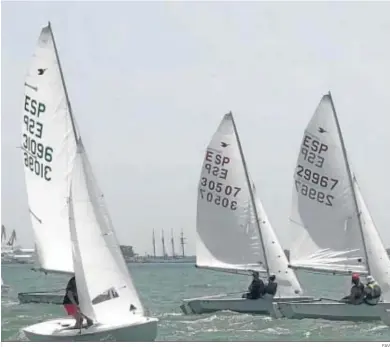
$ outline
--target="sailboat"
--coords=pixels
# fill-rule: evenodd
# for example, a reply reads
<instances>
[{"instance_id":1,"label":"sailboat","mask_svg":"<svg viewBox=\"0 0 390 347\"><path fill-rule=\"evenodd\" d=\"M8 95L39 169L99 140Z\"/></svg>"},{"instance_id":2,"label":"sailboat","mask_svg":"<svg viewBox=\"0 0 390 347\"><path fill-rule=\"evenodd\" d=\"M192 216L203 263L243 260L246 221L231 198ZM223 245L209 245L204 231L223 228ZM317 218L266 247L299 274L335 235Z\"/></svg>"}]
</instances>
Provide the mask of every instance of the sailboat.
<instances>
[{"instance_id":1,"label":"sailboat","mask_svg":"<svg viewBox=\"0 0 390 347\"><path fill-rule=\"evenodd\" d=\"M330 91L329 94L324 95L311 120L305 130L295 171L291 219L292 232L296 239L291 256L291 267L305 271L344 276L356 273L373 276L382 288L382 302L375 306L370 306L366 304L354 305L338 302L346 293L340 293L340 298L326 299L303 303L277 303L279 311L287 318L318 318L332 320L363 321L378 320L382 309L390 309L390 262L383 244L365 203L355 175L351 171L339 123Z\"/></svg>"},{"instance_id":2,"label":"sailboat","mask_svg":"<svg viewBox=\"0 0 390 347\"><path fill-rule=\"evenodd\" d=\"M76 140L79 136L76 127L63 75L54 37L50 23L41 31L25 82L25 92L23 106L22 129L22 152L30 216L33 229L37 256L39 265L36 271L40 271L46 274L56 273L71 276L74 272L73 267L69 226L69 207L66 201L69 195L71 170L76 153ZM47 303L62 304L65 287L64 283L64 290L32 292L18 294L19 301L23 303Z\"/></svg>"},{"instance_id":3,"label":"sailboat","mask_svg":"<svg viewBox=\"0 0 390 347\"><path fill-rule=\"evenodd\" d=\"M245 299L235 293L235 297L229 297L229 294L190 299L186 299L180 307L185 314L194 313L203 313L221 310L262 314L269 314L274 300L309 300L313 297L304 297L302 288L293 270L288 267L289 263L268 219L264 209L256 194L254 185L249 175L233 116L231 112L224 117L206 150L198 188L196 262L197 268L246 275L250 275L255 271L259 272L261 277L268 277L272 274L276 275L278 286L276 297L267 297L257 300L251 300Z\"/></svg>"},{"instance_id":4,"label":"sailboat","mask_svg":"<svg viewBox=\"0 0 390 347\"><path fill-rule=\"evenodd\" d=\"M79 151L74 164L69 202L70 212L69 222L72 245L73 263L78 291L80 311L86 316L93 320L94 324L88 328L74 329L68 327L74 325L74 318L60 318L39 323L23 329L24 333L32 341L99 341L109 336L113 337L115 341L154 341L157 334L157 318L147 317L132 280L119 246L107 211L102 200L102 196L95 182L82 142L78 144Z\"/></svg>"}]
</instances>

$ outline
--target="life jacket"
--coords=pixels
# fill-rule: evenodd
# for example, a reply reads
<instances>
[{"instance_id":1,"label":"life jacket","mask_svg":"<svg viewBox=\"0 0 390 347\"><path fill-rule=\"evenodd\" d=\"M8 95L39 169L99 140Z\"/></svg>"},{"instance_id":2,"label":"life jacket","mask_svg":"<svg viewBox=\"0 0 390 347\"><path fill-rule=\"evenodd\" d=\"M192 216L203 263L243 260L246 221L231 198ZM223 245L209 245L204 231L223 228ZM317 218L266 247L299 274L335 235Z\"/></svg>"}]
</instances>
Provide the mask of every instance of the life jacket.
<instances>
[{"instance_id":1,"label":"life jacket","mask_svg":"<svg viewBox=\"0 0 390 347\"><path fill-rule=\"evenodd\" d=\"M265 292L266 294L275 295L277 290L277 283L275 282L269 282L265 288Z\"/></svg>"},{"instance_id":2,"label":"life jacket","mask_svg":"<svg viewBox=\"0 0 390 347\"><path fill-rule=\"evenodd\" d=\"M381 294L381 289L377 282L373 282L368 284L367 283L365 290L366 295L364 300L366 304L371 305L375 305L379 302Z\"/></svg>"},{"instance_id":3,"label":"life jacket","mask_svg":"<svg viewBox=\"0 0 390 347\"><path fill-rule=\"evenodd\" d=\"M254 279L251 284L249 288L249 291L253 297L258 297L263 294L264 290L264 282L260 279Z\"/></svg>"}]
</instances>

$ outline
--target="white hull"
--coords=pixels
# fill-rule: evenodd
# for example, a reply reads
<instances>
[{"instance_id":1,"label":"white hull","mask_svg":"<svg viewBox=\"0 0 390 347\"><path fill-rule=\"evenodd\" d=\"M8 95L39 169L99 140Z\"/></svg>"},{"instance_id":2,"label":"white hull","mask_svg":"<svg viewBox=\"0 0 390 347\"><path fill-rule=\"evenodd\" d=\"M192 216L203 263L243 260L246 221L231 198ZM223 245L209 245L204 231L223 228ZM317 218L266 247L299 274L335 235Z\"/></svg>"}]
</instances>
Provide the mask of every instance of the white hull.
<instances>
[{"instance_id":1,"label":"white hull","mask_svg":"<svg viewBox=\"0 0 390 347\"><path fill-rule=\"evenodd\" d=\"M32 325L26 328L22 329L27 338L31 341L40 342L76 342L87 341L89 342L106 340L120 342L142 342L155 341L157 334L157 325L158 319L133 315L123 318L129 322L122 322L98 323L86 329L76 329L68 328L74 326L75 322L74 318L61 318L47 321Z\"/></svg>"},{"instance_id":2,"label":"white hull","mask_svg":"<svg viewBox=\"0 0 390 347\"><path fill-rule=\"evenodd\" d=\"M219 297L219 298L215 297L207 297L183 300L183 303L180 307L184 314L200 314L226 310L235 312L265 315L274 315L274 311L273 302L294 300L295 301L300 300L304 301L313 300L313 297L302 297L280 298L265 297L255 300L240 298L233 298Z\"/></svg>"},{"instance_id":3,"label":"white hull","mask_svg":"<svg viewBox=\"0 0 390 347\"><path fill-rule=\"evenodd\" d=\"M290 319L304 319L308 318L315 319L322 319L340 321L371 321L380 320L380 311L386 309L390 309L390 303L379 303L378 305L372 306L365 304L353 305L324 300L317 300L319 301L307 302L279 302L274 304L276 310L280 311L280 315Z\"/></svg>"},{"instance_id":4,"label":"white hull","mask_svg":"<svg viewBox=\"0 0 390 347\"><path fill-rule=\"evenodd\" d=\"M383 323L384 323L389 326L390 326L390 309L381 309L380 312L380 317Z\"/></svg>"},{"instance_id":5,"label":"white hull","mask_svg":"<svg viewBox=\"0 0 390 347\"><path fill-rule=\"evenodd\" d=\"M38 292L34 293L35 292L27 293L18 293L18 298L20 303L24 304L29 303L33 303L62 305L64 296L65 295L65 291L62 293L55 292L49 293L51 292L41 293Z\"/></svg>"}]
</instances>

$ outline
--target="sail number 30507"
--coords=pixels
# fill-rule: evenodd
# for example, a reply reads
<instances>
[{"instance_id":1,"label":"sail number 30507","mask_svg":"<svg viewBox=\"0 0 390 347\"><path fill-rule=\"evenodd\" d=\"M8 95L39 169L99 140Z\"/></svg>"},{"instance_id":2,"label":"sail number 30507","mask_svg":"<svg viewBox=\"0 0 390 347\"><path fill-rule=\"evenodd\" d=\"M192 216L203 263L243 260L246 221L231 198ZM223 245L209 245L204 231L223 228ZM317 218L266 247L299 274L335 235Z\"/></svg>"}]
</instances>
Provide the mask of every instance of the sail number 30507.
<instances>
[{"instance_id":1,"label":"sail number 30507","mask_svg":"<svg viewBox=\"0 0 390 347\"><path fill-rule=\"evenodd\" d=\"M236 197L241 190L241 188L223 184L222 182L216 182L205 177L202 177L200 183L200 188L199 190L201 199L204 199L208 202L213 203L219 206L233 210L237 210L237 201L231 199Z\"/></svg>"}]
</instances>

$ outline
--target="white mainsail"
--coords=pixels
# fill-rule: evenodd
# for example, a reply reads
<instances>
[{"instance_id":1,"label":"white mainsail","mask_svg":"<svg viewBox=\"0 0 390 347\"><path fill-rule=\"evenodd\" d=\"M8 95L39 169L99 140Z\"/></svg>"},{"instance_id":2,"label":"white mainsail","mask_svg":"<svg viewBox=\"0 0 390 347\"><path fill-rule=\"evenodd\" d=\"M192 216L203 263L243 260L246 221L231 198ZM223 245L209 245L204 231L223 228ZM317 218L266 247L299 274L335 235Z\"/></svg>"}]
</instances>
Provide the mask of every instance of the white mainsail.
<instances>
[{"instance_id":1,"label":"white mainsail","mask_svg":"<svg viewBox=\"0 0 390 347\"><path fill-rule=\"evenodd\" d=\"M202 168L198 191L197 216L197 240L196 251L198 267L232 270L254 270L266 272L266 262L262 248L259 231L255 228L248 226L248 219L252 205L244 167L239 148L238 141L234 130L232 114L228 113L223 119L207 148Z\"/></svg>"},{"instance_id":2,"label":"white mainsail","mask_svg":"<svg viewBox=\"0 0 390 347\"><path fill-rule=\"evenodd\" d=\"M81 311L91 318L101 322L107 322L129 312L140 315L144 315L144 309L134 286L129 272L127 268L112 226L105 217L106 209L102 209L102 196L93 177L83 145L80 140L79 145L79 151L74 164L72 177L70 207L70 227L73 250L73 258L76 280L78 287L79 299Z\"/></svg>"},{"instance_id":3,"label":"white mainsail","mask_svg":"<svg viewBox=\"0 0 390 347\"><path fill-rule=\"evenodd\" d=\"M312 118L305 130L299 153L297 165L295 170L291 219L292 230L296 241L292 248L291 257L292 267L317 271L344 274L352 272L366 273L369 269L366 255L362 228L351 178L351 174L341 133L331 96L329 93L323 97Z\"/></svg>"},{"instance_id":4,"label":"white mainsail","mask_svg":"<svg viewBox=\"0 0 390 347\"><path fill-rule=\"evenodd\" d=\"M25 91L23 107L22 128L22 146L25 177L31 220L34 232L36 248L40 265L43 270L49 272L73 273L73 267L68 219L69 215L67 200L69 193L71 168L76 152L76 132L72 117L70 105L68 98L52 31L50 24L42 29L25 82Z\"/></svg>"},{"instance_id":5,"label":"white mainsail","mask_svg":"<svg viewBox=\"0 0 390 347\"><path fill-rule=\"evenodd\" d=\"M254 185L248 174L239 138L232 114L228 113L223 119L207 148L200 178L198 197L197 222L197 266L222 271L248 272L253 270L276 275L279 286L278 296L293 296L303 292L293 270L289 268L289 263L264 210L263 206L256 193ZM252 201L257 205L255 209Z\"/></svg>"}]
</instances>

